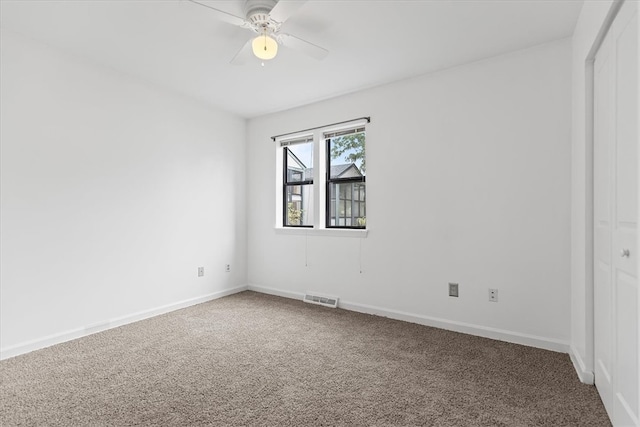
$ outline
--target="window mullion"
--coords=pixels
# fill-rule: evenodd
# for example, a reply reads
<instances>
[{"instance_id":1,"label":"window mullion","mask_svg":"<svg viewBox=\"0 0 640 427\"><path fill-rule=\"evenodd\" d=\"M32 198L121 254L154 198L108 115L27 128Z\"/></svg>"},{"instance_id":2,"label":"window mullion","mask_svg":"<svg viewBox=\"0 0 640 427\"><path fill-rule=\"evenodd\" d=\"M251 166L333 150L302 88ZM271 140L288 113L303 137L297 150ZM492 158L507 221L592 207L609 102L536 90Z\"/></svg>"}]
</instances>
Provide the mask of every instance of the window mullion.
<instances>
[{"instance_id":1,"label":"window mullion","mask_svg":"<svg viewBox=\"0 0 640 427\"><path fill-rule=\"evenodd\" d=\"M313 137L314 143L314 154L317 166L314 171L314 182L316 182L315 189L318 190L314 192L315 198L314 213L315 211L314 219L315 217L314 227L319 228L324 228L326 213L322 206L326 205L325 201L327 197L326 188L322 183L324 182L322 178L324 172L325 156L325 152L322 147L321 140L322 135L321 131L316 130Z\"/></svg>"}]
</instances>

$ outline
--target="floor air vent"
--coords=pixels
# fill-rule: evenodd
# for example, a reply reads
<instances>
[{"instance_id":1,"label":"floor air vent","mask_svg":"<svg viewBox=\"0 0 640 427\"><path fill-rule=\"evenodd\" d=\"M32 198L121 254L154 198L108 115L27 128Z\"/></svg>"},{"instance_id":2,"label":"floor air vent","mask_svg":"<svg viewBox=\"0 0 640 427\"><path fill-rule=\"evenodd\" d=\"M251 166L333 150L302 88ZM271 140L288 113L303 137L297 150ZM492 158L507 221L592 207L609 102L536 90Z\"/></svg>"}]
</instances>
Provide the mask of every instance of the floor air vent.
<instances>
[{"instance_id":1,"label":"floor air vent","mask_svg":"<svg viewBox=\"0 0 640 427\"><path fill-rule=\"evenodd\" d=\"M329 297L317 294L318 293L311 293L309 292L305 294L303 301L307 303L315 304L333 308L336 308L338 304L338 297Z\"/></svg>"}]
</instances>

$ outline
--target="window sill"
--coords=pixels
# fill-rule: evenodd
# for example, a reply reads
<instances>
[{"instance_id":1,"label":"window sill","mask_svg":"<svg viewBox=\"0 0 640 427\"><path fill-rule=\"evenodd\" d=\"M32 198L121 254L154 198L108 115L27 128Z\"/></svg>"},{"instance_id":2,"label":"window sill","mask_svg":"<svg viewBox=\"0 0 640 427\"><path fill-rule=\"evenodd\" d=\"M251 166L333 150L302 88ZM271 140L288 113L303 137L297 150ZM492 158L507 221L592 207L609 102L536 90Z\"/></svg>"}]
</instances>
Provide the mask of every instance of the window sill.
<instances>
[{"instance_id":1,"label":"window sill","mask_svg":"<svg viewBox=\"0 0 640 427\"><path fill-rule=\"evenodd\" d=\"M275 227L276 234L281 235L317 236L342 237L348 237L363 238L367 237L368 231L367 229L325 229L286 227Z\"/></svg>"}]
</instances>

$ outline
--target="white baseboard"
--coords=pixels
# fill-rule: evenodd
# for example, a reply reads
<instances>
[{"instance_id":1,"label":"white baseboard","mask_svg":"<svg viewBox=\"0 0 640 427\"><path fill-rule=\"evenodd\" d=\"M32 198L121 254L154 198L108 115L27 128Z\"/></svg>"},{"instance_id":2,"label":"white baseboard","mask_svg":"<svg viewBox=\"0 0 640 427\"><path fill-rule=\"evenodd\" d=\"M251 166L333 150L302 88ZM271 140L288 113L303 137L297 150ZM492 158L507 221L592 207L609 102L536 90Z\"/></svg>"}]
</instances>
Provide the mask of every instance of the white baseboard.
<instances>
[{"instance_id":1,"label":"white baseboard","mask_svg":"<svg viewBox=\"0 0 640 427\"><path fill-rule=\"evenodd\" d=\"M304 293L300 293L296 292L282 290L274 288L255 285L249 284L248 286L248 290L257 292L267 294L293 299L297 299L302 300L304 296Z\"/></svg>"},{"instance_id":2,"label":"white baseboard","mask_svg":"<svg viewBox=\"0 0 640 427\"><path fill-rule=\"evenodd\" d=\"M339 301L339 307L349 310L386 317L409 322L468 334L502 341L559 352L567 353L569 348L569 343L564 341L506 330L450 320L400 311L344 301Z\"/></svg>"},{"instance_id":3,"label":"white baseboard","mask_svg":"<svg viewBox=\"0 0 640 427\"><path fill-rule=\"evenodd\" d=\"M595 380L594 372L587 370L584 362L579 352L572 346L570 346L569 354L574 367L581 382L588 384L593 385Z\"/></svg>"},{"instance_id":4,"label":"white baseboard","mask_svg":"<svg viewBox=\"0 0 640 427\"><path fill-rule=\"evenodd\" d=\"M561 340L554 339L494 328L416 314L357 303L339 300L338 307L346 310L375 315L438 328L518 344L564 353L569 353L569 343ZM289 298L301 300L305 294L250 284L247 289L254 291Z\"/></svg>"},{"instance_id":5,"label":"white baseboard","mask_svg":"<svg viewBox=\"0 0 640 427\"><path fill-rule=\"evenodd\" d=\"M194 305L206 302L247 290L247 285L236 287L166 305L108 320L95 324L59 333L0 349L0 360L2 360L47 347L113 328L121 326Z\"/></svg>"}]
</instances>

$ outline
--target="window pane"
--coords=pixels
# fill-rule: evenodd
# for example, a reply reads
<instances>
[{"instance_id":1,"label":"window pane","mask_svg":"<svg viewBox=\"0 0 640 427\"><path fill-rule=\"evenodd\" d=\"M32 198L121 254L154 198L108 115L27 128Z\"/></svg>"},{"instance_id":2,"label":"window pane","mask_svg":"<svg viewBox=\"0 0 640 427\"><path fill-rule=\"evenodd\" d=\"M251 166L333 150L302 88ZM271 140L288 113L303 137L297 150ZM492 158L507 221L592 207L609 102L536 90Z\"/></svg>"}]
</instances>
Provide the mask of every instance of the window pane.
<instances>
[{"instance_id":1,"label":"window pane","mask_svg":"<svg viewBox=\"0 0 640 427\"><path fill-rule=\"evenodd\" d=\"M331 138L329 142L330 168L330 179L341 178L352 178L366 176L365 157L365 133L361 132L353 134Z\"/></svg>"},{"instance_id":2,"label":"window pane","mask_svg":"<svg viewBox=\"0 0 640 427\"><path fill-rule=\"evenodd\" d=\"M286 187L285 216L285 226L309 226L313 225L313 184L308 184L306 185L291 185Z\"/></svg>"},{"instance_id":3,"label":"window pane","mask_svg":"<svg viewBox=\"0 0 640 427\"><path fill-rule=\"evenodd\" d=\"M329 187L331 195L339 194L338 200L332 199L330 203L329 215L327 223L331 226L366 227L365 194L366 183L346 183L330 183ZM352 194L358 194L359 201L351 198Z\"/></svg>"},{"instance_id":4,"label":"window pane","mask_svg":"<svg viewBox=\"0 0 640 427\"><path fill-rule=\"evenodd\" d=\"M313 179L313 143L311 142L292 145L284 148L287 154L287 182L292 182L309 181Z\"/></svg>"}]
</instances>

